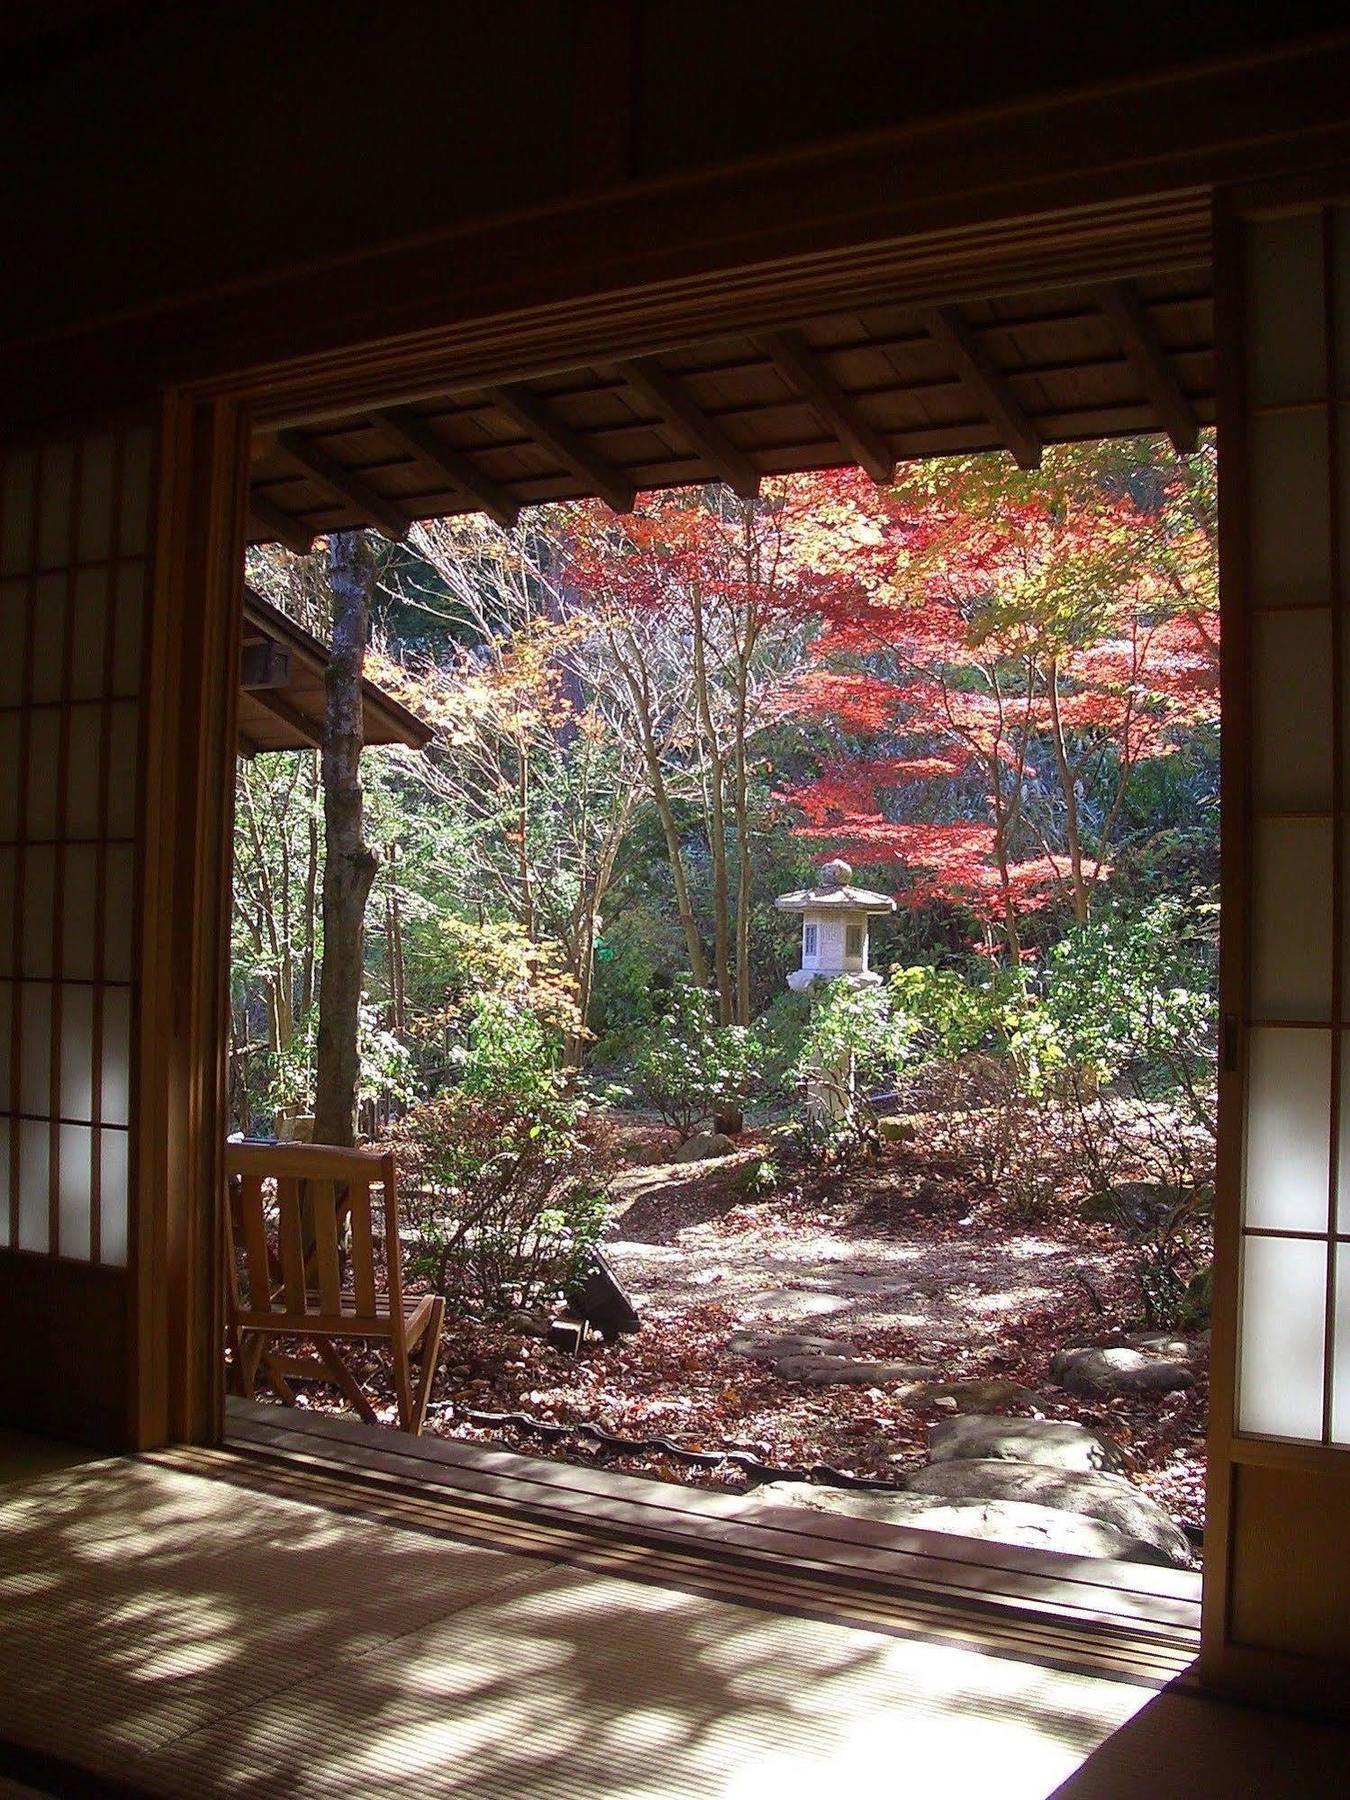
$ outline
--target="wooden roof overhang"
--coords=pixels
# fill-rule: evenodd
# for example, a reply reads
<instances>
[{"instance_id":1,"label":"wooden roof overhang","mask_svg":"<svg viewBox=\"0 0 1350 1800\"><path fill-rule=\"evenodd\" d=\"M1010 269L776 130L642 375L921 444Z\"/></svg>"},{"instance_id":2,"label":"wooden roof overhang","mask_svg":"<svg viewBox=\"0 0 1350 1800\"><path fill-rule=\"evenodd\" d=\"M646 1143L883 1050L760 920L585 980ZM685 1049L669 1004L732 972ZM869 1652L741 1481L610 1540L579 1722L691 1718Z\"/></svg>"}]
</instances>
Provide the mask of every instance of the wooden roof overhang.
<instances>
[{"instance_id":1,"label":"wooden roof overhang","mask_svg":"<svg viewBox=\"0 0 1350 1800\"><path fill-rule=\"evenodd\" d=\"M643 491L723 480L739 493L753 494L763 476L856 464L882 482L906 459L1003 449L1033 467L1048 444L1162 431L1184 450L1214 417L1214 324L1210 269L1198 267L952 304L869 305L747 335L727 335L652 354L490 386L458 389L303 426L259 429L253 440L249 537L306 551L319 533L365 525L400 539L417 519L481 511L506 525L531 504L594 495L623 513Z\"/></svg>"},{"instance_id":2,"label":"wooden roof overhang","mask_svg":"<svg viewBox=\"0 0 1350 1800\"><path fill-rule=\"evenodd\" d=\"M325 711L325 673L331 657L325 645L250 588L245 588L241 648L237 735L238 753L249 756L262 752L320 747ZM363 726L365 743L375 745L401 744L420 751L432 741L434 730L369 679L363 681Z\"/></svg>"}]
</instances>

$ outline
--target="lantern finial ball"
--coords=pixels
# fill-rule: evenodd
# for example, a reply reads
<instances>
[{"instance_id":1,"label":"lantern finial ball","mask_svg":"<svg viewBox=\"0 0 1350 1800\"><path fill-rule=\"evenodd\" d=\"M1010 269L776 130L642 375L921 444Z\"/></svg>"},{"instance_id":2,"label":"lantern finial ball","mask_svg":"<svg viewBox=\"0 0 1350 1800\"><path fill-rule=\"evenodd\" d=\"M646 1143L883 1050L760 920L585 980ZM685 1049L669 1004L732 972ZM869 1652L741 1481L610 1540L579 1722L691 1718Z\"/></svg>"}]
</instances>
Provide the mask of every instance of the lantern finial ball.
<instances>
[{"instance_id":1,"label":"lantern finial ball","mask_svg":"<svg viewBox=\"0 0 1350 1800\"><path fill-rule=\"evenodd\" d=\"M823 888L836 889L846 885L852 880L853 870L851 864L838 857L826 863L821 870L821 880Z\"/></svg>"}]
</instances>

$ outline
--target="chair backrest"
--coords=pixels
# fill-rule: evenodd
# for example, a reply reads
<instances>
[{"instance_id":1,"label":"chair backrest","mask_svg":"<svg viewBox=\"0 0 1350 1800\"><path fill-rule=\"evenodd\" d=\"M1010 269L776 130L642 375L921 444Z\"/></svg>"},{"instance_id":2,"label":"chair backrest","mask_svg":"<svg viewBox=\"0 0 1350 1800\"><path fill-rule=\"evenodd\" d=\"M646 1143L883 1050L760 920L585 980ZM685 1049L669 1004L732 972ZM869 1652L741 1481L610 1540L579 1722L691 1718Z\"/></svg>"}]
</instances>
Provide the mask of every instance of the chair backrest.
<instances>
[{"instance_id":1,"label":"chair backrest","mask_svg":"<svg viewBox=\"0 0 1350 1800\"><path fill-rule=\"evenodd\" d=\"M322 1319L355 1334L362 1323L377 1323L376 1241L383 1237L388 1314L378 1322L397 1338L402 1332L402 1280L395 1165L392 1154L308 1144L232 1141L225 1148L231 1291L240 1323L293 1319L318 1326ZM275 1183L276 1258L269 1257L269 1208L264 1183ZM355 1310L343 1317L343 1225L347 1228L347 1269ZM383 1218L377 1225L373 1189L381 1189Z\"/></svg>"}]
</instances>

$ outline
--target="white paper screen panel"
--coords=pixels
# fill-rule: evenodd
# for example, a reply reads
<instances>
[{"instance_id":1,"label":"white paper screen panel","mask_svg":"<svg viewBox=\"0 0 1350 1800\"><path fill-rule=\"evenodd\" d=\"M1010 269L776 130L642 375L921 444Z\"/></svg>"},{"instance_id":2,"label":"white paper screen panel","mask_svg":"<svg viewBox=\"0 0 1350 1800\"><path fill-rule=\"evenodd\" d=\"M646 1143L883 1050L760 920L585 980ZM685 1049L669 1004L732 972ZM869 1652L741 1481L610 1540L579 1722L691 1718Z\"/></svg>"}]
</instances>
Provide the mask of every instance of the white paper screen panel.
<instances>
[{"instance_id":1,"label":"white paper screen panel","mask_svg":"<svg viewBox=\"0 0 1350 1800\"><path fill-rule=\"evenodd\" d=\"M1247 1434L1326 1444L1350 1444L1350 1064L1350 1019L1347 801L1350 797L1350 735L1347 731L1346 554L1350 541L1350 212L1312 206L1302 213L1244 224L1246 407L1244 438L1251 732L1249 812L1250 916L1238 1428Z\"/></svg>"},{"instance_id":2,"label":"white paper screen panel","mask_svg":"<svg viewBox=\"0 0 1350 1800\"><path fill-rule=\"evenodd\" d=\"M0 808L0 1247L119 1266L127 1259L135 992L133 970L141 654L149 529L152 433L132 425L4 453L0 457L0 746L5 772Z\"/></svg>"}]
</instances>

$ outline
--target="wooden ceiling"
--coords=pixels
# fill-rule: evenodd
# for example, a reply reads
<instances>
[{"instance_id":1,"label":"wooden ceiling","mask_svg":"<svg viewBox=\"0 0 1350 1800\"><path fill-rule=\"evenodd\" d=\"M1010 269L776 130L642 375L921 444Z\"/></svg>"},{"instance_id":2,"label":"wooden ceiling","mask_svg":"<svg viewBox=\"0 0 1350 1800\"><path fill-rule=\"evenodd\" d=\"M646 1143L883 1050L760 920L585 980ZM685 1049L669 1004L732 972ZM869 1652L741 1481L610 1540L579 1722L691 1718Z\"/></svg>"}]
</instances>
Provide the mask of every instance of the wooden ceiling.
<instances>
[{"instance_id":1,"label":"wooden ceiling","mask_svg":"<svg viewBox=\"0 0 1350 1800\"><path fill-rule=\"evenodd\" d=\"M705 341L634 361L604 363L504 386L468 389L299 429L258 432L252 449L250 538L306 551L319 533L365 525L400 539L416 519L479 511L509 525L524 505L594 495L623 513L643 491L721 480L749 495L763 476L856 464L878 481L890 480L897 463L926 456L1002 449L1032 467L1047 444L1162 431L1184 450L1214 417L1214 329L1210 271L1204 267L1099 285L1071 287L955 305L878 307L810 319L779 331Z\"/></svg>"}]
</instances>

